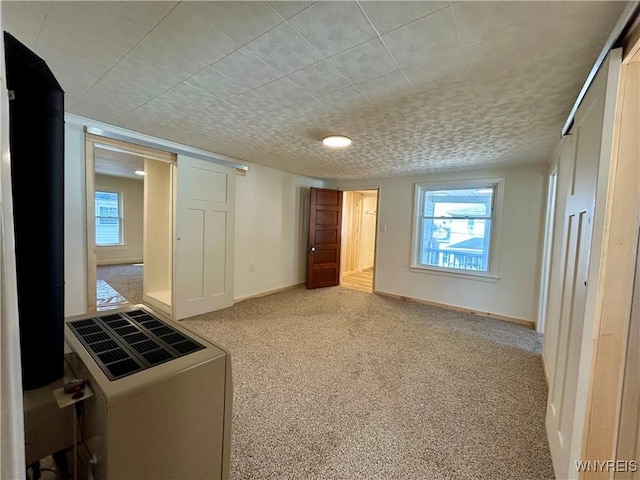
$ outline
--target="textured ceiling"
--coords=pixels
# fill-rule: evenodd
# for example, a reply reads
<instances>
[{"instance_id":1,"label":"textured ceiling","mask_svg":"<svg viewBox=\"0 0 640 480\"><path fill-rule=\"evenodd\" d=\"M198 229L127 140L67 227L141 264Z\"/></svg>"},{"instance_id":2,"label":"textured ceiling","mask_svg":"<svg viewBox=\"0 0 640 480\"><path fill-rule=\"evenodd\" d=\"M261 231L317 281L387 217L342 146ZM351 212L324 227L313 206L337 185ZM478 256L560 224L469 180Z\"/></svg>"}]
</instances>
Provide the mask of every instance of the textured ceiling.
<instances>
[{"instance_id":1,"label":"textured ceiling","mask_svg":"<svg viewBox=\"0 0 640 480\"><path fill-rule=\"evenodd\" d=\"M145 166L144 157L114 150L110 148L102 148L96 145L95 152L95 173L100 174L121 177L138 180L143 180L142 176L135 174L136 170L145 170Z\"/></svg>"},{"instance_id":2,"label":"textured ceiling","mask_svg":"<svg viewBox=\"0 0 640 480\"><path fill-rule=\"evenodd\" d=\"M441 1L237 2L52 2L2 1L3 27L45 59L65 90L68 112L251 162L323 179L365 178L426 173L548 161L573 102L625 3L608 1L460 2ZM340 151L323 146L320 138L332 132L352 136L353 145Z\"/></svg>"}]
</instances>

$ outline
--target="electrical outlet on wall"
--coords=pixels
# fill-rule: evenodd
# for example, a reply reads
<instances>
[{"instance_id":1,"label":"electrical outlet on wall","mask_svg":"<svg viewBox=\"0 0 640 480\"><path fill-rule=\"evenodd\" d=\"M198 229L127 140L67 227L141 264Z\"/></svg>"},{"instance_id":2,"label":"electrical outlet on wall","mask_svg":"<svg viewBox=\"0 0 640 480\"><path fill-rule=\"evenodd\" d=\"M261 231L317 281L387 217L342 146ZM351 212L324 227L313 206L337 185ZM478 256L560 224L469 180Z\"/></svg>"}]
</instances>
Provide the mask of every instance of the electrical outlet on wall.
<instances>
[{"instance_id":1,"label":"electrical outlet on wall","mask_svg":"<svg viewBox=\"0 0 640 480\"><path fill-rule=\"evenodd\" d=\"M249 261L249 271L254 271L255 269L255 264L252 260L250 263Z\"/></svg>"}]
</instances>

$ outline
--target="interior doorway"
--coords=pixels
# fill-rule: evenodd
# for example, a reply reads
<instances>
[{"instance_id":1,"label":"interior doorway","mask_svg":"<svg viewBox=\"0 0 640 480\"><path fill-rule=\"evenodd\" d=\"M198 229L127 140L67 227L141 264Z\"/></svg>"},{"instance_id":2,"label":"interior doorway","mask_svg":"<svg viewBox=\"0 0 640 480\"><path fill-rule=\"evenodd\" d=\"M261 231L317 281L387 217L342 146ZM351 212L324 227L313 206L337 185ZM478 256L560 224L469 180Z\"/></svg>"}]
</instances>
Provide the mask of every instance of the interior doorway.
<instances>
[{"instance_id":1,"label":"interior doorway","mask_svg":"<svg viewBox=\"0 0 640 480\"><path fill-rule=\"evenodd\" d=\"M377 230L378 190L372 189L362 190L343 191L341 270L340 286L369 293L373 293L374 287L375 257Z\"/></svg>"},{"instance_id":2,"label":"interior doorway","mask_svg":"<svg viewBox=\"0 0 640 480\"><path fill-rule=\"evenodd\" d=\"M171 299L173 268L172 255L173 219L173 183L174 155L122 141L86 134L87 192L87 218L88 266L87 279L88 307L90 311L108 310L130 304L145 303L171 315Z\"/></svg>"},{"instance_id":3,"label":"interior doorway","mask_svg":"<svg viewBox=\"0 0 640 480\"><path fill-rule=\"evenodd\" d=\"M540 293L538 315L538 320L536 323L536 332L544 334L549 293L549 286L551 271L555 214L557 183L557 166L550 174L548 178L547 191L547 204L545 224L545 232L543 252Z\"/></svg>"}]
</instances>

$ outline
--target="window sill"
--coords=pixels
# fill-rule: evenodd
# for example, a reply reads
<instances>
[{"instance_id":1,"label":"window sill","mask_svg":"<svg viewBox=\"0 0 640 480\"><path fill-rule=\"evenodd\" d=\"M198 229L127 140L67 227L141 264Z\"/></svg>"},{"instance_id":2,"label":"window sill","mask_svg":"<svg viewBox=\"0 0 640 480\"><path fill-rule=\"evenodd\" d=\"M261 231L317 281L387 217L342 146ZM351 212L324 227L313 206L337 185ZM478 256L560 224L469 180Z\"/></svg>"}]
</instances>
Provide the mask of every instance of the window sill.
<instances>
[{"instance_id":1,"label":"window sill","mask_svg":"<svg viewBox=\"0 0 640 480\"><path fill-rule=\"evenodd\" d=\"M108 250L106 249L115 250L122 250L127 248L127 244L115 244L113 245L97 245L95 246L99 249L103 249Z\"/></svg>"},{"instance_id":2,"label":"window sill","mask_svg":"<svg viewBox=\"0 0 640 480\"><path fill-rule=\"evenodd\" d=\"M424 274L432 274L446 276L452 278L464 279L496 283L501 279L498 276L490 273L469 271L461 270L445 269L423 266L412 265L409 269L413 272Z\"/></svg>"}]
</instances>

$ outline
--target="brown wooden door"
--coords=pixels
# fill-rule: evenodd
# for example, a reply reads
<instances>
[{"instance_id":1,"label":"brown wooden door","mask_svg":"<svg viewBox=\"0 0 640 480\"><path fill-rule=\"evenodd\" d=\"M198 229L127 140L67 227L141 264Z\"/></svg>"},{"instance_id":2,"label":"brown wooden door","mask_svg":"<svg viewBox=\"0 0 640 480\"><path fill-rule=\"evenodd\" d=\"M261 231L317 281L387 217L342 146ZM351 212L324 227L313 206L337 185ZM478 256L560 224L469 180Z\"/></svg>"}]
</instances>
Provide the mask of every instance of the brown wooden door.
<instances>
[{"instance_id":1,"label":"brown wooden door","mask_svg":"<svg viewBox=\"0 0 640 480\"><path fill-rule=\"evenodd\" d=\"M335 190L311 188L310 199L310 221L309 226L307 284L308 289L339 285L342 206L342 192Z\"/></svg>"}]
</instances>

